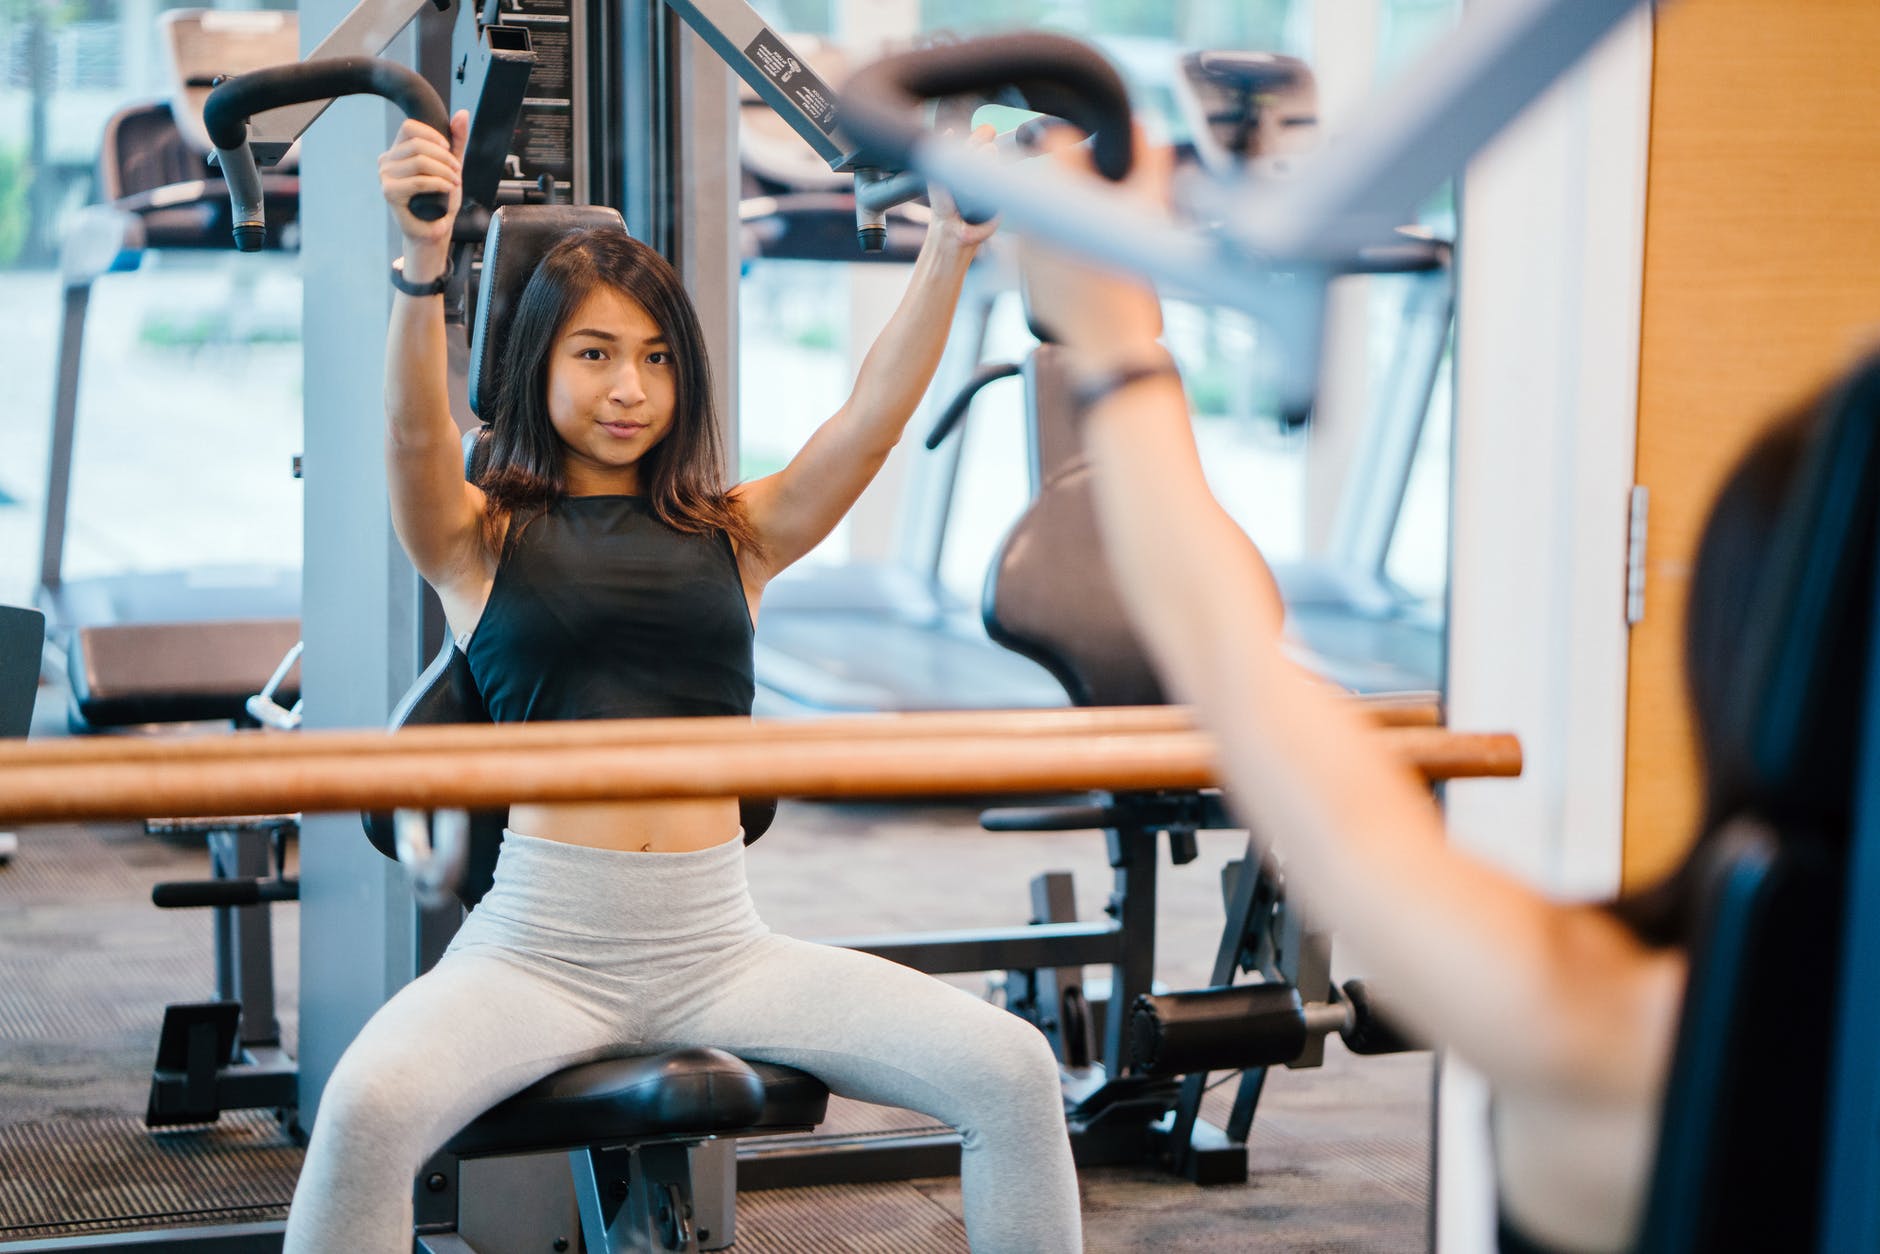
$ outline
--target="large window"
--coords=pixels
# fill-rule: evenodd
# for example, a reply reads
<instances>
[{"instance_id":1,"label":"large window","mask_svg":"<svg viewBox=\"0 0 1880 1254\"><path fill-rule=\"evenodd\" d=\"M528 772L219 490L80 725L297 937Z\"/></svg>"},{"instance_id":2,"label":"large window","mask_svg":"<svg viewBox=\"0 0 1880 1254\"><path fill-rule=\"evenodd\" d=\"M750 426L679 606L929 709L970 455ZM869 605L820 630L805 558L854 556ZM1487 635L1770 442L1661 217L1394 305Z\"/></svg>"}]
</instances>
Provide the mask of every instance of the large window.
<instances>
[{"instance_id":1,"label":"large window","mask_svg":"<svg viewBox=\"0 0 1880 1254\"><path fill-rule=\"evenodd\" d=\"M86 324L65 557L67 576L236 565L292 565L300 561L302 510L291 459L301 450L300 284L292 254L244 256L217 251L144 253L135 271L105 275L93 287ZM120 4L118 0L0 0L0 351L9 398L0 408L0 602L28 602L37 576L62 308L57 252L81 208L96 196L95 177L106 122L121 109L167 98L170 74L154 18L174 4ZM281 2L228 7L292 8Z\"/></svg>"},{"instance_id":2,"label":"large window","mask_svg":"<svg viewBox=\"0 0 1880 1254\"><path fill-rule=\"evenodd\" d=\"M1183 367L1205 464L1213 490L1277 566L1314 568L1362 559L1363 571L1335 573L1334 583L1368 580L1373 590L1438 631L1446 586L1450 393L1445 302L1418 298L1412 280L1381 278L1347 281L1358 296L1336 302L1327 358L1345 386L1326 389L1342 408L1326 422L1294 431L1281 423L1272 401L1271 332L1238 312L1167 301L1167 340ZM1176 95L1179 57L1193 49L1277 51L1307 59L1321 78L1321 112L1333 133L1372 86L1393 78L1455 22L1458 0L1391 0L1353 18L1353 5L1287 0L1224 4L1187 0L907 0L868 10L868 39L884 38L882 11L900 14L909 41L1041 26L1095 40L1122 71L1139 106L1173 143L1189 138ZM860 264L836 257L821 263L754 263L744 286L742 415L746 470L756 473L788 457L811 426L841 401L852 369L874 328L869 306L880 301L880 272L868 284L871 300L852 300ZM851 533L838 536L817 555L819 561L907 559L961 605L976 605L992 554L1029 497L1020 384L1008 381L983 392L959 438L958 463L922 452L911 438L894 478L907 498L895 520L907 535L924 538L919 509L946 510L937 563L929 545L892 543L876 522L860 552ZM782 30L814 33L839 50L854 7L832 0L769 0L759 6ZM980 360L1019 360L1033 347L1015 291L993 294ZM1377 492L1401 501L1386 531L1354 547L1349 519ZM1446 192L1436 197L1421 218L1441 235L1454 237L1453 212ZM934 414L966 374L957 362L937 380L926 414ZM1386 466L1365 454L1384 438L1398 441ZM957 334L975 331L981 310L963 310ZM951 492L918 491L926 475L943 477ZM1323 577L1294 579L1294 586L1329 586Z\"/></svg>"}]
</instances>

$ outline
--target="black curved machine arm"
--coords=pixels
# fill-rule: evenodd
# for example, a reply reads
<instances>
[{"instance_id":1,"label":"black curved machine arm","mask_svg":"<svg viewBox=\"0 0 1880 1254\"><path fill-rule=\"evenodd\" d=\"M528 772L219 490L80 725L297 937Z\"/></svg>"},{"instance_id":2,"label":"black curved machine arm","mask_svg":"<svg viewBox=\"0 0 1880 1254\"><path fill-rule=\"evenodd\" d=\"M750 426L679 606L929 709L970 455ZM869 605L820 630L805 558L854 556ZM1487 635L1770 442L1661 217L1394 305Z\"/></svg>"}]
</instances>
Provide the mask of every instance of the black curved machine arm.
<instances>
[{"instance_id":1,"label":"black curved machine arm","mask_svg":"<svg viewBox=\"0 0 1880 1254\"><path fill-rule=\"evenodd\" d=\"M1042 32L991 37L905 53L872 63L851 77L838 111L842 126L882 168L912 168L919 165L918 154L929 134L921 108L927 100L970 93L985 94L1016 87L1032 109L1067 120L1092 134L1096 168L1107 178L1120 181L1130 170L1132 143L1129 96L1121 78L1098 52L1077 40Z\"/></svg>"},{"instance_id":2,"label":"black curved machine arm","mask_svg":"<svg viewBox=\"0 0 1880 1254\"><path fill-rule=\"evenodd\" d=\"M930 451L938 448L961 422L979 392L990 383L1021 374L1024 368L1021 363L982 363L961 389L949 402L938 418L924 443L924 447Z\"/></svg>"},{"instance_id":3,"label":"black curved machine arm","mask_svg":"<svg viewBox=\"0 0 1880 1254\"><path fill-rule=\"evenodd\" d=\"M266 232L261 180L248 140L249 118L276 108L348 95L365 94L382 96L410 116L448 135L449 116L439 94L416 72L395 62L373 57L351 56L269 67L225 80L210 93L204 105L204 121L231 195L235 245L243 252L260 250ZM411 209L418 218L432 222L444 216L449 200L441 193L423 193L412 198Z\"/></svg>"}]
</instances>

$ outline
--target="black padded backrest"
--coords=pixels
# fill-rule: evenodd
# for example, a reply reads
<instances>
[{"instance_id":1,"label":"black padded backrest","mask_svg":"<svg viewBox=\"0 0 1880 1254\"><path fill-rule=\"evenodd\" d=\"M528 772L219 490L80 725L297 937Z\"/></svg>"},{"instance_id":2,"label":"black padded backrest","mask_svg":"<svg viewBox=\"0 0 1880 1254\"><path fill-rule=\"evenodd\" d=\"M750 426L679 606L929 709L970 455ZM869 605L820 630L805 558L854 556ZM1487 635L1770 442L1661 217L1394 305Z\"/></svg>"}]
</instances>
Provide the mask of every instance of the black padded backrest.
<instances>
[{"instance_id":1,"label":"black padded backrest","mask_svg":"<svg viewBox=\"0 0 1880 1254\"><path fill-rule=\"evenodd\" d=\"M1711 838L1694 879L1699 902L1689 949L1690 974L1664 1103L1651 1192L1637 1249L1662 1254L1814 1248L1818 1218L1816 1205L1824 1161L1830 1059L1843 891L1842 863L1834 842L1797 830L1781 833L1745 822Z\"/></svg>"},{"instance_id":2,"label":"black padded backrest","mask_svg":"<svg viewBox=\"0 0 1880 1254\"><path fill-rule=\"evenodd\" d=\"M0 737L25 737L29 731L40 671L45 632L45 617L39 610L0 605Z\"/></svg>"},{"instance_id":3,"label":"black padded backrest","mask_svg":"<svg viewBox=\"0 0 1880 1254\"><path fill-rule=\"evenodd\" d=\"M392 712L388 725L394 730L407 726L490 723L488 716L463 651L449 639ZM489 889L507 820L507 810L475 811L470 816L470 856L457 894L466 907L473 907ZM379 852L395 860L397 855L391 814L384 812L372 812L362 815L367 837Z\"/></svg>"},{"instance_id":4,"label":"black padded backrest","mask_svg":"<svg viewBox=\"0 0 1880 1254\"><path fill-rule=\"evenodd\" d=\"M1851 897L1850 844L1859 793L1880 785L1856 770L1875 750L1861 742L1880 722L1867 707L1876 648L1873 608L1880 530L1880 356L1862 363L1825 404L1789 488L1747 618L1741 681L1722 717L1715 763L1746 813L1707 838L1691 871L1690 975L1664 1107L1653 1182L1639 1248L1655 1252L1812 1249L1822 1234L1822 1181L1827 1168L1828 1121L1838 1102L1831 1064L1837 1033L1871 1043L1873 1027L1840 1021L1849 1011L1845 979L1871 974L1846 970L1843 925L1848 910L1875 908Z\"/></svg>"},{"instance_id":5,"label":"black padded backrest","mask_svg":"<svg viewBox=\"0 0 1880 1254\"><path fill-rule=\"evenodd\" d=\"M620 212L605 206L536 205L501 207L492 215L483 250L482 275L478 290L467 379L468 402L473 412L487 422L486 406L494 401L498 385L500 365L514 308L542 257L569 231L599 227L625 228Z\"/></svg>"},{"instance_id":6,"label":"black padded backrest","mask_svg":"<svg viewBox=\"0 0 1880 1254\"><path fill-rule=\"evenodd\" d=\"M987 635L998 643L1044 666L1064 687L1076 705L1150 705L1166 703L1164 692L1127 618L1102 551L1092 493L1092 476L1077 442L1060 350L1046 344L1035 351L1026 367L1028 410L1034 417L1032 457L1040 491L1007 535L989 570L981 606Z\"/></svg>"}]
</instances>

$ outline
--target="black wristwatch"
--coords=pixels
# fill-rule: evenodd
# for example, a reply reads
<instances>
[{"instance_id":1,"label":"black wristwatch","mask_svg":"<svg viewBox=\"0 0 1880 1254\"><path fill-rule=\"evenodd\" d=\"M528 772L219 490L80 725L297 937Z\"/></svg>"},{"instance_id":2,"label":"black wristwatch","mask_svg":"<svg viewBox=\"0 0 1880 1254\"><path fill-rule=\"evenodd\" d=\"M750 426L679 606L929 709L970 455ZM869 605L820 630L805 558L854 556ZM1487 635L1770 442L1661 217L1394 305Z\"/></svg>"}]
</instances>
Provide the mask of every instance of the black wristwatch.
<instances>
[{"instance_id":1,"label":"black wristwatch","mask_svg":"<svg viewBox=\"0 0 1880 1254\"><path fill-rule=\"evenodd\" d=\"M400 292L415 297L425 297L443 294L446 290L454 269L454 263L448 259L444 272L434 280L424 283L414 283L404 276L404 258L400 256L391 263L390 279L393 286Z\"/></svg>"},{"instance_id":2,"label":"black wristwatch","mask_svg":"<svg viewBox=\"0 0 1880 1254\"><path fill-rule=\"evenodd\" d=\"M1075 383L1072 390L1074 412L1079 418L1096 405L1120 390L1146 380L1164 377L1179 377L1179 369L1171 355L1163 349L1159 359L1104 371L1093 376L1086 376Z\"/></svg>"}]
</instances>

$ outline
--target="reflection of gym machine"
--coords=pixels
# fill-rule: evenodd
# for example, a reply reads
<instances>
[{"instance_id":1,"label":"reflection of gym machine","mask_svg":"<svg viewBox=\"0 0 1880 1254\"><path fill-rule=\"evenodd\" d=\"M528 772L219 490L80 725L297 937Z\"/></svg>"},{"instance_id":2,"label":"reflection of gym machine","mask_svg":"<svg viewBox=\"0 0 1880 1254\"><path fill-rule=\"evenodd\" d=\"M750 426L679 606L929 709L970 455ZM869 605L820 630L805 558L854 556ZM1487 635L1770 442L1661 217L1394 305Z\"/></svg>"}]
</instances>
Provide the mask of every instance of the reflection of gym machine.
<instances>
[{"instance_id":1,"label":"reflection of gym machine","mask_svg":"<svg viewBox=\"0 0 1880 1254\"><path fill-rule=\"evenodd\" d=\"M1162 995L1153 987L1156 884L1162 832L1175 866L1195 860L1197 831L1238 826L1215 793L1097 796L1087 805L987 811L981 823L996 831L1103 830L1115 879L1103 921L1078 920L1067 873L1047 873L1031 882L1031 925L961 934L858 938L836 941L934 973L1003 969L1006 1004L1045 1031L1063 1065L1067 1115L1079 1164L1156 1162L1205 1184L1246 1179L1246 1139L1267 1065L1317 1066L1325 1033L1339 1030L1358 1052L1385 1052L1409 1046L1377 1021L1361 984L1341 995L1330 988L1329 937L1308 931L1286 903L1279 869L1253 843L1224 879L1228 916L1211 989ZM1034 500L1006 537L989 574L983 610L988 636L1048 671L1075 704L1098 706L1160 704L1165 699L1094 545L1098 530L1067 383L1056 349L1044 344L1024 364ZM812 1153L800 1140L748 1142L739 1152L752 1181L798 1184L953 1170L956 1139L950 1132L921 1130L858 1144L836 1137ZM1247 1068L1233 1118L1224 1130L1199 1119L1206 1071ZM1260 975L1261 983L1230 988L1242 971ZM1108 976L1086 979L1083 967L1109 966ZM932 441L946 438L944 417Z\"/></svg>"},{"instance_id":2,"label":"reflection of gym machine","mask_svg":"<svg viewBox=\"0 0 1880 1254\"><path fill-rule=\"evenodd\" d=\"M120 108L106 126L99 161L100 201L81 212L63 239L60 255L62 315L37 599L49 616L50 640L64 651L71 698L69 720L76 729L204 719L241 719L244 698L257 690L298 634L298 570L261 568L199 569L69 580L64 569L82 347L92 285L105 273L137 269L147 251L224 249L230 214L225 185L205 161L210 147L199 116L209 79L295 55L298 31L293 13L175 10L158 19L175 81L171 99ZM263 185L272 224L266 246L291 250L297 235L298 178L290 161Z\"/></svg>"},{"instance_id":3,"label":"reflection of gym machine","mask_svg":"<svg viewBox=\"0 0 1880 1254\"><path fill-rule=\"evenodd\" d=\"M283 1049L275 1009L271 904L298 899L298 881L286 874L286 841L298 833L298 815L148 820L145 829L155 835L200 835L208 842L212 879L162 883L153 887L152 900L160 909L209 907L214 911L215 1001L166 1006L144 1123L151 1128L214 1122L225 1109L272 1108L283 1118L298 1104L296 1063Z\"/></svg>"},{"instance_id":4,"label":"reflection of gym machine","mask_svg":"<svg viewBox=\"0 0 1880 1254\"><path fill-rule=\"evenodd\" d=\"M1401 245L1382 267L1361 263L1340 269L1342 274L1389 273L1407 287L1396 352L1365 413L1323 550L1296 561L1275 563L1274 572L1286 604L1289 635L1309 652L1311 666L1335 681L1360 692L1430 690L1441 688L1443 613L1406 594L1386 575L1386 565L1447 346L1453 313L1451 246L1417 231L1400 231ZM1295 58L1260 52L1209 51L1183 57L1175 94L1190 124L1201 166L1218 179L1251 173L1282 183L1320 142L1316 86L1310 67Z\"/></svg>"},{"instance_id":5,"label":"reflection of gym machine","mask_svg":"<svg viewBox=\"0 0 1880 1254\"><path fill-rule=\"evenodd\" d=\"M1880 373L1872 363L1832 397L1801 461L1762 569L1749 580L1762 603L1744 637L1740 687L1717 717L1721 750L1712 768L1730 787L1705 857L1688 869L1683 931L1691 958L1638 1247L1651 1250L1872 1249L1880 1242L1880 1085L1872 1061L1880 1008L1871 972L1880 948L1880 917L1871 908L1880 879L1880 685L1873 650ZM912 123L922 65L904 57L851 84L850 123L887 146L899 135L917 168L1001 207L1009 229L1036 233L1108 263L1182 283L1273 317L1317 304L1312 292L1291 297L1256 282L1274 264L1300 263L1313 286L1456 168L1634 7L1631 0L1523 0L1471 19L1297 182L1277 189L1251 181L1190 192L1190 203L1216 212L1200 230L1173 224L1058 172L999 170L961 145L933 141ZM1286 367L1292 403L1310 402L1318 329L1308 322ZM1083 211L1068 225L1058 208L1075 194ZM1801 1017L1768 1013L1794 1003L1818 1009Z\"/></svg>"}]
</instances>

